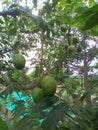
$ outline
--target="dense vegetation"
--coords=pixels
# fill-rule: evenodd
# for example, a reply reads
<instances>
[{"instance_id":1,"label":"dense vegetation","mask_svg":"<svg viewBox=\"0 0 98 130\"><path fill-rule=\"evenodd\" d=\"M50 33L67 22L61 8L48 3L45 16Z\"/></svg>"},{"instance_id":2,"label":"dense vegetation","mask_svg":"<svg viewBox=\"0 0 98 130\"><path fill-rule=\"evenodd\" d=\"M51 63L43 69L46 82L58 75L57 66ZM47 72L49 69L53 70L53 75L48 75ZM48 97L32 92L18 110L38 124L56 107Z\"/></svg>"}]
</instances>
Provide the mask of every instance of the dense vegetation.
<instances>
[{"instance_id":1,"label":"dense vegetation","mask_svg":"<svg viewBox=\"0 0 98 130\"><path fill-rule=\"evenodd\" d=\"M29 1L25 0L24 4L20 4L24 1L23 0L13 1L8 0L4 0L2 3L4 8L0 13L0 102L0 129L5 130L22 130L20 129L29 130L98 130L98 73L98 44L98 5L97 1L92 0L87 1L79 0L47 0L41 4L36 0ZM7 106L9 101L13 109L9 110ZM14 92L18 97L18 99L13 96Z\"/></svg>"}]
</instances>

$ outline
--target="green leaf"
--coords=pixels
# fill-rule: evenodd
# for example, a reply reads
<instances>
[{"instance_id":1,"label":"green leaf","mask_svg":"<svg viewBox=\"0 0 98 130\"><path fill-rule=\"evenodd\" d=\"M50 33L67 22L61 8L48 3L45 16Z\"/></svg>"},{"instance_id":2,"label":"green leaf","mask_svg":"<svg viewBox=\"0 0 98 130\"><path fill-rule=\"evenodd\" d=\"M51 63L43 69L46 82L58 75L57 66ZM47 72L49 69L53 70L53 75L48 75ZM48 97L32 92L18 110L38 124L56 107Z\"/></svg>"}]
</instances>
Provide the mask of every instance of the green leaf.
<instances>
[{"instance_id":1,"label":"green leaf","mask_svg":"<svg viewBox=\"0 0 98 130\"><path fill-rule=\"evenodd\" d=\"M96 108L94 112L95 112L92 120L93 123L95 128L98 128L98 108Z\"/></svg>"},{"instance_id":2,"label":"green leaf","mask_svg":"<svg viewBox=\"0 0 98 130\"><path fill-rule=\"evenodd\" d=\"M34 124L33 120L34 120L31 115L27 115L25 116L21 119L19 121L16 125L17 130L26 129L24 130L29 130L33 129Z\"/></svg>"},{"instance_id":3,"label":"green leaf","mask_svg":"<svg viewBox=\"0 0 98 130\"><path fill-rule=\"evenodd\" d=\"M91 5L96 4L95 0L89 0L89 4Z\"/></svg>"},{"instance_id":4,"label":"green leaf","mask_svg":"<svg viewBox=\"0 0 98 130\"><path fill-rule=\"evenodd\" d=\"M20 41L18 40L16 40L12 47L13 47L14 50L16 50L20 44Z\"/></svg>"},{"instance_id":5,"label":"green leaf","mask_svg":"<svg viewBox=\"0 0 98 130\"><path fill-rule=\"evenodd\" d=\"M95 88L90 88L92 89L87 90L80 99L82 101L89 96L95 93L96 89L95 91Z\"/></svg>"},{"instance_id":6,"label":"green leaf","mask_svg":"<svg viewBox=\"0 0 98 130\"><path fill-rule=\"evenodd\" d=\"M55 97L47 97L42 100L41 101L37 103L32 105L32 113L38 112L43 110L44 109L45 109L52 106L58 101L58 97L54 96Z\"/></svg>"},{"instance_id":7,"label":"green leaf","mask_svg":"<svg viewBox=\"0 0 98 130\"><path fill-rule=\"evenodd\" d=\"M89 8L87 6L84 6L84 7L80 6L76 8L76 11L78 14L80 14L82 18L82 15L84 15L85 13ZM81 15L81 14L83 14Z\"/></svg>"},{"instance_id":8,"label":"green leaf","mask_svg":"<svg viewBox=\"0 0 98 130\"><path fill-rule=\"evenodd\" d=\"M7 125L5 121L1 119L3 118L0 117L0 129L3 130L9 130Z\"/></svg>"},{"instance_id":9,"label":"green leaf","mask_svg":"<svg viewBox=\"0 0 98 130\"><path fill-rule=\"evenodd\" d=\"M85 24L83 28L83 30L87 30L92 28L97 25L98 25L98 12L96 13L89 18Z\"/></svg>"},{"instance_id":10,"label":"green leaf","mask_svg":"<svg viewBox=\"0 0 98 130\"><path fill-rule=\"evenodd\" d=\"M13 117L15 119L22 117L23 119L24 116L29 114L29 113L25 105L25 102L22 100L14 102L15 103L15 107L12 111Z\"/></svg>"},{"instance_id":11,"label":"green leaf","mask_svg":"<svg viewBox=\"0 0 98 130\"><path fill-rule=\"evenodd\" d=\"M83 11L82 11L81 12L79 11L79 13L78 14L80 14L80 16L76 18L75 22L76 21L76 23L78 23L81 26L81 25L84 26L91 16L91 17L98 12L98 4L96 4L95 6L93 6L90 8L87 7L83 9ZM78 12L79 8L77 8L77 10L76 10ZM82 10L81 7L80 8ZM86 11L85 11L86 10ZM83 12L83 13L82 12ZM82 14L81 13L82 13ZM90 24L90 23L89 24ZM83 29L83 28L82 29Z\"/></svg>"},{"instance_id":12,"label":"green leaf","mask_svg":"<svg viewBox=\"0 0 98 130\"><path fill-rule=\"evenodd\" d=\"M84 12L81 16L82 18L90 16L93 14L98 12L98 4L95 5Z\"/></svg>"},{"instance_id":13,"label":"green leaf","mask_svg":"<svg viewBox=\"0 0 98 130\"><path fill-rule=\"evenodd\" d=\"M64 103L59 103L61 104L56 105L52 111L50 112L49 113L46 118L42 124L43 129L46 130L56 130L56 126L58 122L64 118L64 116L67 112L68 108Z\"/></svg>"}]
</instances>

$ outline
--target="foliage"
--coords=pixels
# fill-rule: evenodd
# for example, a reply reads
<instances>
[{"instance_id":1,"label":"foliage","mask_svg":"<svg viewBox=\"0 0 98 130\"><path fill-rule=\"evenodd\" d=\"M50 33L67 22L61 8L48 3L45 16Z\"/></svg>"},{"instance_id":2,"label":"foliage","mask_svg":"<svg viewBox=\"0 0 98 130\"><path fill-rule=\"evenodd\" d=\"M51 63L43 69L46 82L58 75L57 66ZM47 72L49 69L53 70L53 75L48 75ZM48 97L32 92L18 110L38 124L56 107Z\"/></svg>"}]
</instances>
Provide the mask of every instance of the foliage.
<instances>
[{"instance_id":1,"label":"foliage","mask_svg":"<svg viewBox=\"0 0 98 130\"><path fill-rule=\"evenodd\" d=\"M0 13L0 90L0 96L6 100L12 101L15 106L11 113L11 120L6 113L1 114L3 110L0 111L1 116L0 119L0 123L2 129L18 130L22 129L27 130L64 130L98 130L98 107L96 104L98 100L98 89L97 78L98 80L97 69L98 51L97 40L98 30L97 26L98 22L97 17L98 13L98 4L93 0L88 2L80 0L52 0L48 0L44 2L43 6L39 8L39 2L36 0L30 1L31 5L29 6L26 0L24 5L25 6L21 5L22 0L17 2L15 1L11 2L7 0L4 1L5 8ZM40 87L42 79L45 75L50 75L54 77L57 83L57 90L54 96L49 97L45 97L36 104L31 97L26 101L26 105L24 100L15 100L11 97L13 92L20 93L24 95L31 95L34 88L38 86ZM27 65L25 66L23 70L16 70L12 63L12 58L15 53L21 53L25 57ZM37 16L33 13L34 10L38 12ZM28 73L33 67L33 71L28 74ZM8 122L5 117L7 117L11 125ZM97 63L92 64L94 60ZM7 127L12 126L12 128ZM93 45L90 43L93 42ZM8 98L10 95L10 99Z\"/></svg>"},{"instance_id":2,"label":"foliage","mask_svg":"<svg viewBox=\"0 0 98 130\"><path fill-rule=\"evenodd\" d=\"M60 128L61 130L65 129L68 130L66 129L70 130L74 130L78 129L83 130L83 129L90 130L88 129L92 130L96 130L96 129L98 126L96 125L98 125L96 121L98 119L96 118L97 112L97 108L91 108L93 107L89 108L89 106L85 107L86 108L82 107L73 107L72 110L74 115L72 116L74 117L68 116L66 121L64 125L64 123L59 124L61 125Z\"/></svg>"}]
</instances>

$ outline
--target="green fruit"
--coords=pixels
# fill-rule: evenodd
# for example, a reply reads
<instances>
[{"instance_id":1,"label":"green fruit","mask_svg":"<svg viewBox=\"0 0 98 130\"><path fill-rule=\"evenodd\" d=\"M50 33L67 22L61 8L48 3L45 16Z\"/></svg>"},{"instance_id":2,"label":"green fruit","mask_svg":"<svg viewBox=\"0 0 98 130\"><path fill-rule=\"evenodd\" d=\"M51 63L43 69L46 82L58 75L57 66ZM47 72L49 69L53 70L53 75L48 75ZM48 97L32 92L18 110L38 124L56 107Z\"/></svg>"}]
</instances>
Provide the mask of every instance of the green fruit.
<instances>
[{"instance_id":1,"label":"green fruit","mask_svg":"<svg viewBox=\"0 0 98 130\"><path fill-rule=\"evenodd\" d=\"M80 45L77 47L77 51L80 52L81 52L83 48L82 45Z\"/></svg>"},{"instance_id":2,"label":"green fruit","mask_svg":"<svg viewBox=\"0 0 98 130\"><path fill-rule=\"evenodd\" d=\"M72 40L74 44L79 43L79 39L78 36L73 36Z\"/></svg>"},{"instance_id":3,"label":"green fruit","mask_svg":"<svg viewBox=\"0 0 98 130\"><path fill-rule=\"evenodd\" d=\"M25 61L26 63L24 56L20 54L15 54L13 57L13 58L12 62L15 68L19 70L22 70L25 66Z\"/></svg>"},{"instance_id":4,"label":"green fruit","mask_svg":"<svg viewBox=\"0 0 98 130\"><path fill-rule=\"evenodd\" d=\"M35 89L34 87L32 94L34 102L36 102L36 103L40 101L43 97L43 92L41 88L36 87Z\"/></svg>"},{"instance_id":5,"label":"green fruit","mask_svg":"<svg viewBox=\"0 0 98 130\"><path fill-rule=\"evenodd\" d=\"M61 31L64 32L68 31L67 30L67 29L63 24L61 27Z\"/></svg>"},{"instance_id":6,"label":"green fruit","mask_svg":"<svg viewBox=\"0 0 98 130\"><path fill-rule=\"evenodd\" d=\"M72 57L73 55L74 57L75 51L75 46L74 45L70 45L67 50L68 55Z\"/></svg>"},{"instance_id":7,"label":"green fruit","mask_svg":"<svg viewBox=\"0 0 98 130\"><path fill-rule=\"evenodd\" d=\"M70 45L68 48L68 52L73 52L75 50L75 46L74 45Z\"/></svg>"},{"instance_id":8,"label":"green fruit","mask_svg":"<svg viewBox=\"0 0 98 130\"><path fill-rule=\"evenodd\" d=\"M56 91L56 81L53 77L46 75L48 76L46 76L43 78L41 86L42 86L44 96L49 96L50 97L54 95Z\"/></svg>"}]
</instances>

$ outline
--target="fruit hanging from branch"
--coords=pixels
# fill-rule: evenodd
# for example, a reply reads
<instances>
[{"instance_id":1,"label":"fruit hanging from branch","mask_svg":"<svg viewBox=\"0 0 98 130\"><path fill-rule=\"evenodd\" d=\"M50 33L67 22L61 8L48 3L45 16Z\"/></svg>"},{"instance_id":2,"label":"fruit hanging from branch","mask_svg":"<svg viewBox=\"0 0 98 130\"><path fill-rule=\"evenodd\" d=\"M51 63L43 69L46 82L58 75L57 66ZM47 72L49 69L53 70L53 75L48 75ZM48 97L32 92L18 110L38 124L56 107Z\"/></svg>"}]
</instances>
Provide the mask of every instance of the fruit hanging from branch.
<instances>
[{"instance_id":1,"label":"fruit hanging from branch","mask_svg":"<svg viewBox=\"0 0 98 130\"><path fill-rule=\"evenodd\" d=\"M79 37L77 36L73 36L72 39L73 43L75 44L79 43Z\"/></svg>"},{"instance_id":2,"label":"fruit hanging from branch","mask_svg":"<svg viewBox=\"0 0 98 130\"><path fill-rule=\"evenodd\" d=\"M77 52L81 52L83 50L83 46L82 45L78 45L77 48Z\"/></svg>"},{"instance_id":3,"label":"fruit hanging from branch","mask_svg":"<svg viewBox=\"0 0 98 130\"><path fill-rule=\"evenodd\" d=\"M74 45L70 45L67 50L69 56L72 56L74 54L75 50L75 46Z\"/></svg>"},{"instance_id":4,"label":"fruit hanging from branch","mask_svg":"<svg viewBox=\"0 0 98 130\"><path fill-rule=\"evenodd\" d=\"M36 102L36 103L40 101L43 97L43 90L41 88L37 87L33 89L32 94L34 102Z\"/></svg>"},{"instance_id":5,"label":"fruit hanging from branch","mask_svg":"<svg viewBox=\"0 0 98 130\"><path fill-rule=\"evenodd\" d=\"M50 97L54 95L56 91L56 85L57 87L56 80L54 78L48 75L44 77L41 84L41 87L43 91L44 96L46 97L46 96Z\"/></svg>"},{"instance_id":6,"label":"fruit hanging from branch","mask_svg":"<svg viewBox=\"0 0 98 130\"><path fill-rule=\"evenodd\" d=\"M24 56L21 54L15 54L13 57L12 62L14 66L17 70L22 70L25 66L26 61L25 60Z\"/></svg>"},{"instance_id":7,"label":"fruit hanging from branch","mask_svg":"<svg viewBox=\"0 0 98 130\"><path fill-rule=\"evenodd\" d=\"M75 50L75 46L74 45L70 45L68 48L68 52L73 52Z\"/></svg>"}]
</instances>

